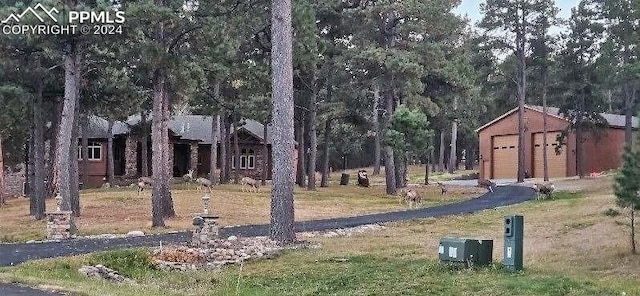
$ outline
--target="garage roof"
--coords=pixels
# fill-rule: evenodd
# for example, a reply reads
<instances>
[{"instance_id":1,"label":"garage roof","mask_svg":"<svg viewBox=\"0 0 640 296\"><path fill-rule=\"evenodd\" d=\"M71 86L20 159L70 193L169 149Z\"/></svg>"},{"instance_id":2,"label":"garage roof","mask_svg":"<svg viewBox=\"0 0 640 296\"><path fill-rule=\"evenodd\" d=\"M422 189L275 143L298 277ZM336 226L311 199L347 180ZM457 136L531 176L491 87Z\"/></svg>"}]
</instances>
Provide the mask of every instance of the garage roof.
<instances>
[{"instance_id":1,"label":"garage roof","mask_svg":"<svg viewBox=\"0 0 640 296\"><path fill-rule=\"evenodd\" d=\"M625 116L623 115L604 113L599 113L607 122L609 126L617 128L625 128ZM516 107L486 124L482 126L474 131L478 132L500 120L510 115L519 109ZM559 109L555 107L547 107L547 115L558 118L566 121ZM534 105L525 105L525 108L531 110L541 113L543 112L543 107ZM638 118L634 116L632 119L632 125L634 128L638 128L640 122Z\"/></svg>"}]
</instances>

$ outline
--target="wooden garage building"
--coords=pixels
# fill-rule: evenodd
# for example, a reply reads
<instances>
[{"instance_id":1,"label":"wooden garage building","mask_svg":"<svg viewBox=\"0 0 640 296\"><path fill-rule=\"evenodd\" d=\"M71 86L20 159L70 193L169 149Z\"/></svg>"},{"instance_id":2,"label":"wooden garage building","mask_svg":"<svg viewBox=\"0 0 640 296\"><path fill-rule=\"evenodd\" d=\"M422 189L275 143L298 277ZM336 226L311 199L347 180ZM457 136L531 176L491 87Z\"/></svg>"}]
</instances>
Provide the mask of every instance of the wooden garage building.
<instances>
[{"instance_id":1,"label":"wooden garage building","mask_svg":"<svg viewBox=\"0 0 640 296\"><path fill-rule=\"evenodd\" d=\"M518 155L518 108L514 108L501 116L475 130L479 136L479 179L516 179L517 175ZM583 138L584 174L604 171L617 168L621 165L622 156L624 152L624 131L625 119L623 115L607 114L602 114L608 125L595 133L585 132ZM547 153L550 177L564 177L577 175L576 156L576 137L574 133L570 132L566 141L566 146L561 147L561 154L556 154L557 136L569 127L569 123L559 112L559 108L547 107ZM542 107L526 105L524 114L525 130L525 172L528 177L543 178L543 118ZM638 119L633 117L633 127L638 127Z\"/></svg>"}]
</instances>

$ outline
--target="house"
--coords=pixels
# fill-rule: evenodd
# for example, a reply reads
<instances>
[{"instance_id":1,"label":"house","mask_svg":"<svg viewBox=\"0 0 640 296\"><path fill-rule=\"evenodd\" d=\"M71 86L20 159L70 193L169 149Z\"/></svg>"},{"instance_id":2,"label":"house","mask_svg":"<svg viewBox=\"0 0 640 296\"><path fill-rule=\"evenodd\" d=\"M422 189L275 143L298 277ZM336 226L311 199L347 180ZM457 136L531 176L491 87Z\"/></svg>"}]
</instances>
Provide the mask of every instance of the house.
<instances>
[{"instance_id":1,"label":"house","mask_svg":"<svg viewBox=\"0 0 640 296\"><path fill-rule=\"evenodd\" d=\"M518 154L518 108L515 108L475 130L479 137L479 179L513 179L517 178ZM583 136L584 140L582 146L584 158L583 173L600 172L620 167L624 150L624 137L625 119L624 115L606 114L602 114L606 121L607 125L596 132L585 132ZM566 141L566 146L562 145L556 154L556 148L559 144L558 136L569 127L569 121L560 114L558 108L547 107L547 148L548 171L550 177L564 177L577 175L576 151L576 136L574 132L569 132ZM524 112L525 133L524 138L524 167L528 176L539 178L543 177L543 116L542 107L526 105ZM633 127L638 127L638 118L633 117Z\"/></svg>"},{"instance_id":2,"label":"house","mask_svg":"<svg viewBox=\"0 0 640 296\"><path fill-rule=\"evenodd\" d=\"M212 116L192 115L172 116L169 122L170 154L172 158L174 177L179 177L194 169L194 177L207 176L210 172L210 166L212 138ZM246 119L243 125L238 127L238 144L240 152L240 160L236 161L231 148L232 162L232 170L237 165L241 175L259 179L262 175L263 162L267 162L267 178L271 179L271 139L268 126L266 140L264 136L264 126L257 121ZM142 139L132 131L132 127L140 122L140 116L132 116L126 122L115 122L112 132L113 140L114 174L120 179L135 179L142 175ZM84 187L99 187L105 182L107 175L107 155L108 121L102 118L91 116L86 129L89 140L87 165L88 183ZM150 137L147 139L149 172L151 173L152 155ZM263 159L262 150L266 141L268 151L267 159ZM221 162L220 155L220 146L218 146L218 156L217 163L219 168ZM233 144L233 127L229 138ZM83 156L79 147L79 160ZM84 173L81 169L80 176Z\"/></svg>"}]
</instances>

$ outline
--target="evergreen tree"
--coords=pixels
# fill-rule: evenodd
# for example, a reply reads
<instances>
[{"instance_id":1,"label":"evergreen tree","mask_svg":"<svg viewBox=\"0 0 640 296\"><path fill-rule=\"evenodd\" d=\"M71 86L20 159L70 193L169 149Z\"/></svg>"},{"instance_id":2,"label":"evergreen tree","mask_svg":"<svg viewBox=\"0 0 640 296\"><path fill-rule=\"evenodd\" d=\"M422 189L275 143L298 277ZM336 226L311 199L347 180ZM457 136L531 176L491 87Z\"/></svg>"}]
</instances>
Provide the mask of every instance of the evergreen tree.
<instances>
[{"instance_id":1,"label":"evergreen tree","mask_svg":"<svg viewBox=\"0 0 640 296\"><path fill-rule=\"evenodd\" d=\"M543 16L550 18L554 16L557 11L552 0L489 0L480 7L485 14L479 26L484 28L489 32L494 32L495 34L491 36L496 49L511 52L516 56L517 66L517 73L515 79L518 91L517 97L518 107L518 165L517 178L518 182L523 182L525 171L525 157L524 144L525 140L524 121L524 107L526 100L527 78L527 69L526 58L530 49L530 40L535 29L536 20Z\"/></svg>"},{"instance_id":2,"label":"evergreen tree","mask_svg":"<svg viewBox=\"0 0 640 296\"><path fill-rule=\"evenodd\" d=\"M640 183L637 181L640 180L640 153L637 151L633 151L627 146L623 159L623 165L615 178L614 190L615 192L617 205L623 208L628 208L630 211L630 223L631 233L630 237L632 253L636 255L635 228L635 212L640 209Z\"/></svg>"}]
</instances>

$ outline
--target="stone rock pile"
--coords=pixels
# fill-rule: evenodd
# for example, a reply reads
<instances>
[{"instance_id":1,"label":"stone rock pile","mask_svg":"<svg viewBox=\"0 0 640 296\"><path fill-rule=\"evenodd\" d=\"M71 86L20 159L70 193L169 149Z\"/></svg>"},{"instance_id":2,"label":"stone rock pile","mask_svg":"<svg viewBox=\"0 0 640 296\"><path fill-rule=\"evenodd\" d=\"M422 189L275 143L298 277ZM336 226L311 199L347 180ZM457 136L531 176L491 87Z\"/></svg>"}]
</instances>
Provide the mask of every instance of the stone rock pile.
<instances>
[{"instance_id":1,"label":"stone rock pile","mask_svg":"<svg viewBox=\"0 0 640 296\"><path fill-rule=\"evenodd\" d=\"M116 271L112 269L106 267L102 265L90 266L83 266L77 271L83 275L90 278L95 278L107 280L111 282L131 282L133 281L121 275Z\"/></svg>"},{"instance_id":2,"label":"stone rock pile","mask_svg":"<svg viewBox=\"0 0 640 296\"><path fill-rule=\"evenodd\" d=\"M293 246L283 247L279 246L276 242L266 237L239 238L232 236L227 239L222 239L210 240L206 247L198 248L194 248L186 246L172 246L153 249L153 256L158 267L163 270L178 270L182 271L203 269L210 270L217 270L222 266L228 264L237 264L249 259L268 258L274 255L278 252L284 249L292 249L309 247L309 244L298 244Z\"/></svg>"}]
</instances>

